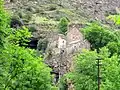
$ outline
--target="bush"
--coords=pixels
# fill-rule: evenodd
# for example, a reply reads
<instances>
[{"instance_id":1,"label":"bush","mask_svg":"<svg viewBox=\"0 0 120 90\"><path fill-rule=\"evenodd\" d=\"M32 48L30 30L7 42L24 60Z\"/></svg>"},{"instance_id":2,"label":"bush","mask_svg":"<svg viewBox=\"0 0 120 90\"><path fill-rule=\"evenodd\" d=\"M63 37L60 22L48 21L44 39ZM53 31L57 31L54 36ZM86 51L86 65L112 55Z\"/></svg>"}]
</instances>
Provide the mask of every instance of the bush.
<instances>
[{"instance_id":1,"label":"bush","mask_svg":"<svg viewBox=\"0 0 120 90\"><path fill-rule=\"evenodd\" d=\"M3 0L0 0L0 49L2 47L5 41L5 38L8 34L10 30L9 25L10 20L9 16L6 12L3 7Z\"/></svg>"},{"instance_id":2,"label":"bush","mask_svg":"<svg viewBox=\"0 0 120 90\"><path fill-rule=\"evenodd\" d=\"M59 90L58 87L52 87L51 90Z\"/></svg>"},{"instance_id":3,"label":"bush","mask_svg":"<svg viewBox=\"0 0 120 90\"><path fill-rule=\"evenodd\" d=\"M0 56L0 63L3 63L0 66L0 90L6 89L9 90L29 90L50 90L51 86L51 77L50 73L51 69L44 64L42 58L35 55L35 51L30 49L26 49L23 47L21 47L13 45L9 45L6 49L1 52L3 52Z\"/></svg>"},{"instance_id":4,"label":"bush","mask_svg":"<svg viewBox=\"0 0 120 90\"><path fill-rule=\"evenodd\" d=\"M60 20L59 27L59 31L61 34L65 34L67 31L68 26L67 28L68 25L68 20L65 18L61 18Z\"/></svg>"},{"instance_id":5,"label":"bush","mask_svg":"<svg viewBox=\"0 0 120 90\"><path fill-rule=\"evenodd\" d=\"M115 42L112 42L108 43L106 47L110 50L108 51L112 54L109 56L113 56L115 54L120 55L120 43Z\"/></svg>"},{"instance_id":6,"label":"bush","mask_svg":"<svg viewBox=\"0 0 120 90\"><path fill-rule=\"evenodd\" d=\"M67 75L67 77L71 79L75 87L75 90L96 90L98 89L97 85L97 81L98 73L97 75L98 69L97 64L97 60L96 60L98 57L102 59L100 62L101 64L102 62L102 66L100 66L100 74L102 79L101 82L101 90L119 90L120 88L120 79L119 81L120 77L120 71L119 67L120 69L120 64L118 56L114 54L112 57L108 57L110 56L110 53L109 53L107 48L105 47L99 50L101 51L98 53L95 51L84 51L80 54L76 56L75 64L75 68L74 68L75 70Z\"/></svg>"},{"instance_id":7,"label":"bush","mask_svg":"<svg viewBox=\"0 0 120 90\"><path fill-rule=\"evenodd\" d=\"M15 30L17 29L12 29L10 34L7 38L7 39L9 42L9 43L21 46L27 46L27 42L28 43L30 38L31 38L32 35L31 34L26 27L22 27L21 29Z\"/></svg>"},{"instance_id":8,"label":"bush","mask_svg":"<svg viewBox=\"0 0 120 90\"><path fill-rule=\"evenodd\" d=\"M110 42L118 42L117 36L113 33L115 32L110 30L109 29L104 27L101 25L97 23L92 23L83 29L82 30L84 34L86 39L91 43L92 47L90 48L100 50L98 49L105 46Z\"/></svg>"},{"instance_id":9,"label":"bush","mask_svg":"<svg viewBox=\"0 0 120 90\"><path fill-rule=\"evenodd\" d=\"M27 28L23 27L24 28L19 30L13 29L12 30L9 26L9 17L6 13L3 8L3 4L2 0L0 0L0 90L50 90L52 85L51 82L51 73L50 75L51 70L47 65L43 63L43 59L42 58L37 56L36 53L36 51L26 48L22 46L20 47L21 44L25 46L27 41L28 43L28 39L31 35Z\"/></svg>"},{"instance_id":10,"label":"bush","mask_svg":"<svg viewBox=\"0 0 120 90\"><path fill-rule=\"evenodd\" d=\"M120 25L120 15L110 15L106 18L112 21L117 25Z\"/></svg>"}]
</instances>

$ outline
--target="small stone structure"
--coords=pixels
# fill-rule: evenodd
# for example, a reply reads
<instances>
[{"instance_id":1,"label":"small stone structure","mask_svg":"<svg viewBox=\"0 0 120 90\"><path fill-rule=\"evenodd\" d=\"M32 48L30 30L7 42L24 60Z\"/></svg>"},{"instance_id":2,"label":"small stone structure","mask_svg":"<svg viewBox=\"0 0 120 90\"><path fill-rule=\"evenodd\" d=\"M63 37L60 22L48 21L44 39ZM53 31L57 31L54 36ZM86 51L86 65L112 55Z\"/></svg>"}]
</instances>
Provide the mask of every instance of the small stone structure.
<instances>
[{"instance_id":1,"label":"small stone structure","mask_svg":"<svg viewBox=\"0 0 120 90\"><path fill-rule=\"evenodd\" d=\"M61 49L66 48L66 40L63 38L59 36L58 41L58 48Z\"/></svg>"},{"instance_id":2,"label":"small stone structure","mask_svg":"<svg viewBox=\"0 0 120 90\"><path fill-rule=\"evenodd\" d=\"M53 73L57 74L56 75L56 77L60 78L61 76L70 71L71 71L72 63L72 58L74 54L82 51L82 49L90 49L90 43L86 40L84 38L82 34L79 29L80 29L80 26L82 25L76 24L71 24L70 26L69 24L67 35L65 36L60 34L52 35L52 36L49 41L52 41L50 42L49 43L47 49L47 51L45 52L47 52L45 60L48 65L53 69ZM57 79L54 81L57 82Z\"/></svg>"},{"instance_id":3,"label":"small stone structure","mask_svg":"<svg viewBox=\"0 0 120 90\"><path fill-rule=\"evenodd\" d=\"M72 24L71 26L70 24L67 34L67 52L70 53L78 52L82 50L83 48L88 49L90 48L90 43L86 40L84 38L82 34L79 29L81 25L77 24L76 26L76 24Z\"/></svg>"}]
</instances>

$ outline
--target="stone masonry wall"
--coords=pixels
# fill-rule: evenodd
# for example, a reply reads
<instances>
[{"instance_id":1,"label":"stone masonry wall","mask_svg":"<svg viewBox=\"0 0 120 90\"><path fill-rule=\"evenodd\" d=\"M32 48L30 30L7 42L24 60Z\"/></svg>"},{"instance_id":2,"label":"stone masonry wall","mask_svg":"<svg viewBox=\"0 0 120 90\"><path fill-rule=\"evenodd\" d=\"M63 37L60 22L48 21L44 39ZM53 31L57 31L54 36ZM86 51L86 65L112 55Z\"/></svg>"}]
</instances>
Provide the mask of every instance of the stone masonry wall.
<instances>
[{"instance_id":1,"label":"stone masonry wall","mask_svg":"<svg viewBox=\"0 0 120 90\"><path fill-rule=\"evenodd\" d=\"M68 35L66 36L57 34L59 35L56 36L56 40L54 36L54 40L48 44L48 47L46 52L47 52L45 60L48 65L52 68L54 73L57 75L59 75L58 77L60 78L61 76L70 71L71 71L71 68L73 63L72 59L73 61L73 57L76 53L80 53L82 50L83 49L90 49L90 43L86 40L84 38L81 32L80 32L77 24L74 24L70 25L68 29L69 29L67 33Z\"/></svg>"}]
</instances>

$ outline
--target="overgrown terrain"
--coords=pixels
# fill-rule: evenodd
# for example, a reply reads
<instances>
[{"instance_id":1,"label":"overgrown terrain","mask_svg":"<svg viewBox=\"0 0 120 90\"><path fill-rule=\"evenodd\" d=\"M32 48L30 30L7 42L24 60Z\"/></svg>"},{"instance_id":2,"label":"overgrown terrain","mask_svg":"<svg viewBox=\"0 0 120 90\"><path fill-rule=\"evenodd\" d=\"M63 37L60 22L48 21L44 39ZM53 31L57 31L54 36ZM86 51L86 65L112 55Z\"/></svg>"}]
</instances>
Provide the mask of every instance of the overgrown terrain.
<instances>
[{"instance_id":1,"label":"overgrown terrain","mask_svg":"<svg viewBox=\"0 0 120 90\"><path fill-rule=\"evenodd\" d=\"M99 0L99 2L94 2L94 0L63 0L10 0L6 1L0 0L0 90L98 90L98 88L101 90L119 90L120 88L120 27L120 19L119 10L120 2L116 0L104 1ZM46 57L52 57L53 52L48 49L50 44L53 50L55 45L56 49L57 47L54 43L56 36L60 36L64 39L68 30L68 26L72 24L83 25L81 28L79 28L85 39L87 39L91 45L90 46L90 50L83 49L82 51L73 54L71 58L68 58L68 60L74 58L72 61L73 66L71 66L72 70L61 76L55 74L57 73L52 71L53 67L48 66L45 61ZM60 55L65 51L61 50ZM97 86L99 83L100 87ZM57 59L60 60L61 58Z\"/></svg>"}]
</instances>

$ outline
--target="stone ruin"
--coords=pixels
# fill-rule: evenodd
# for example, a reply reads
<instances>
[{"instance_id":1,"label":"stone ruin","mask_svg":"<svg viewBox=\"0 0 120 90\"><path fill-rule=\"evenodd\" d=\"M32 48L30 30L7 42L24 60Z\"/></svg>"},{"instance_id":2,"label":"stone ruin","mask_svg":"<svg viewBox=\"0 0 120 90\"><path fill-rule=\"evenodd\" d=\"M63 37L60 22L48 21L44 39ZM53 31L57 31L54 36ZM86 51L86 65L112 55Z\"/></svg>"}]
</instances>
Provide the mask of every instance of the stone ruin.
<instances>
[{"instance_id":1,"label":"stone ruin","mask_svg":"<svg viewBox=\"0 0 120 90\"><path fill-rule=\"evenodd\" d=\"M85 39L84 38L82 34L79 29L81 28L81 25L77 24L72 24L68 26L68 31L66 36L62 35L63 34L58 34L50 35L49 40L48 46L46 52L45 61L53 70L52 74L55 74L55 81L53 82L57 82L59 78L68 72L72 70L73 63L72 62L72 58L75 53L78 53L82 51L82 49L90 49L90 43Z\"/></svg>"}]
</instances>

